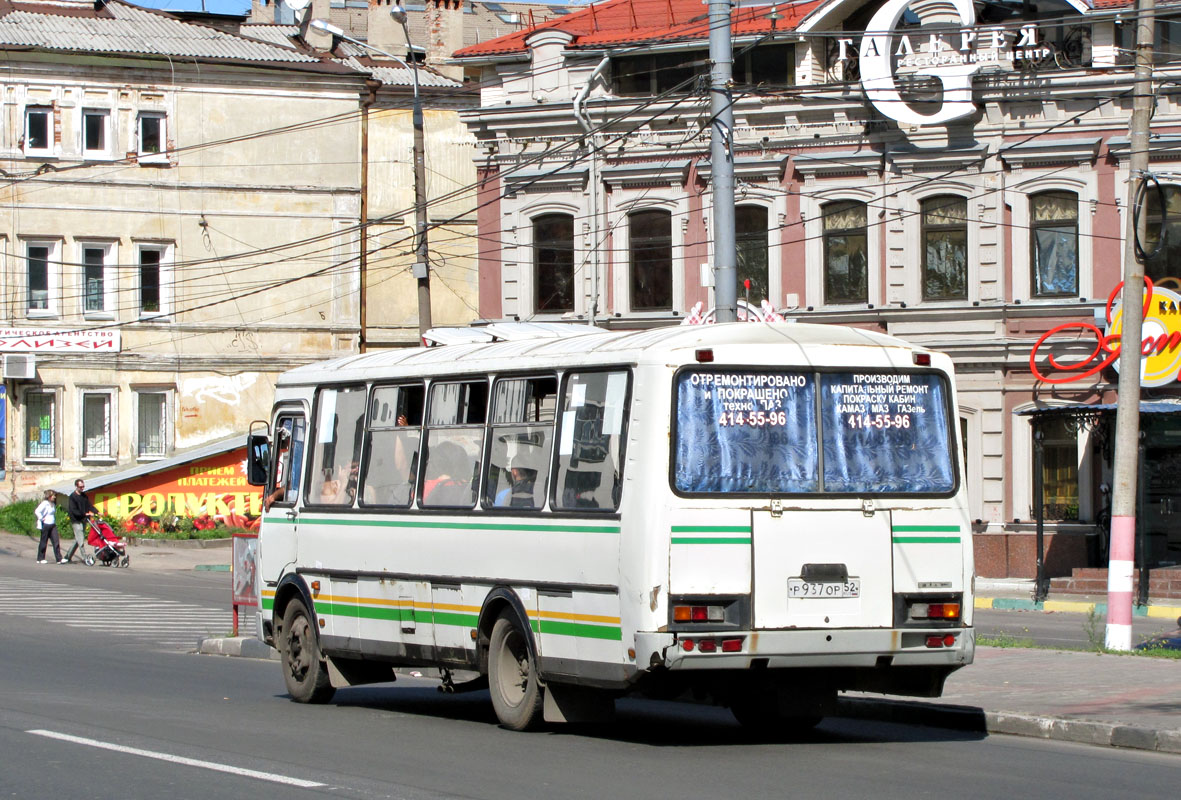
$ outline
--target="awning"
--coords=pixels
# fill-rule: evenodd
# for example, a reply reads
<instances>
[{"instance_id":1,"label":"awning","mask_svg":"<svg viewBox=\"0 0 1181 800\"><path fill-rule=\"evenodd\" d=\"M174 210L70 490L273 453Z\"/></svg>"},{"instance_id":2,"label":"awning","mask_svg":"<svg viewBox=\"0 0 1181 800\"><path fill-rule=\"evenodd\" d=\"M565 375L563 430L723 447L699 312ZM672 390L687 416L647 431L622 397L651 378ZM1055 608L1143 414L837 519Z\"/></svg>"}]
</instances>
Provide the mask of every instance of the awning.
<instances>
[{"instance_id":1,"label":"awning","mask_svg":"<svg viewBox=\"0 0 1181 800\"><path fill-rule=\"evenodd\" d=\"M1106 403L1104 404L1072 404L1057 406L1049 406L1019 411L1014 413L1020 416L1081 416L1099 414L1105 412L1113 412L1118 408L1118 403ZM1181 402L1169 401L1141 401L1140 406L1140 414L1181 414Z\"/></svg>"}]
</instances>

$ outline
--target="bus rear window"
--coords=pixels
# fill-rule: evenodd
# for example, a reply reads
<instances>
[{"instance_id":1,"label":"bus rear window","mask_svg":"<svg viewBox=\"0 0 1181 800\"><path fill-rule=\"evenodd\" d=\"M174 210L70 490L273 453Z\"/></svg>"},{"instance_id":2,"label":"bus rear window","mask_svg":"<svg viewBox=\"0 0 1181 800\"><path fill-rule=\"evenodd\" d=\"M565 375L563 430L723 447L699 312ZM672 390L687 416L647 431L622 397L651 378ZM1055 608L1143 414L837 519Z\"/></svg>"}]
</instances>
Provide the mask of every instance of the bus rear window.
<instances>
[{"instance_id":1,"label":"bus rear window","mask_svg":"<svg viewBox=\"0 0 1181 800\"><path fill-rule=\"evenodd\" d=\"M955 490L946 382L936 373L910 373L720 370L681 372L677 379L673 482L677 491L690 494L798 494L821 493L854 494L943 494Z\"/></svg>"}]
</instances>

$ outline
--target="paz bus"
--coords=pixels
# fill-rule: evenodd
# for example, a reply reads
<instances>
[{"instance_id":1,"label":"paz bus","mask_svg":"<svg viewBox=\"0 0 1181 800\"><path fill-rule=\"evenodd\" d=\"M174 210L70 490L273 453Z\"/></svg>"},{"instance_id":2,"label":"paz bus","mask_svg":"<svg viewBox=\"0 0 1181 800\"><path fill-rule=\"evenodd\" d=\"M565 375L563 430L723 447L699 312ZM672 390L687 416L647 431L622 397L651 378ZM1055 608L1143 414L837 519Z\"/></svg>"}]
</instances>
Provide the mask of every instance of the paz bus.
<instances>
[{"instance_id":1,"label":"paz bus","mask_svg":"<svg viewBox=\"0 0 1181 800\"><path fill-rule=\"evenodd\" d=\"M511 730L609 717L619 696L692 697L728 706L741 724L774 731L811 726L833 711L840 690L938 697L948 674L973 661L972 543L960 455L952 365L948 357L888 336L851 328L784 323L733 323L614 333L573 325L560 335L539 326L474 328L456 344L355 355L293 369L278 379L272 418L249 438L251 482L265 486L259 545L259 637L278 648L288 693L297 702L328 702L338 687L395 680L398 672L430 670L446 692L488 688L498 720Z\"/></svg>"}]
</instances>

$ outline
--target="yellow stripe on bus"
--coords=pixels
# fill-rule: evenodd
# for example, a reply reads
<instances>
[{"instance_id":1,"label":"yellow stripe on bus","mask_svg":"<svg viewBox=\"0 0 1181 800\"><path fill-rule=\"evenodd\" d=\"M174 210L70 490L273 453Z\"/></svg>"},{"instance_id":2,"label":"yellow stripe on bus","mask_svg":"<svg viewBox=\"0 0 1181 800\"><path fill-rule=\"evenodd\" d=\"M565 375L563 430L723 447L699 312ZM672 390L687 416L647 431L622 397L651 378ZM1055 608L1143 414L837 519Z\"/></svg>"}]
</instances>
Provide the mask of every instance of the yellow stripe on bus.
<instances>
[{"instance_id":1,"label":"yellow stripe on bus","mask_svg":"<svg viewBox=\"0 0 1181 800\"><path fill-rule=\"evenodd\" d=\"M621 623L621 618L601 615L580 614L550 611L541 611L534 614L530 614L530 617L568 620L609 624L617 625Z\"/></svg>"}]
</instances>

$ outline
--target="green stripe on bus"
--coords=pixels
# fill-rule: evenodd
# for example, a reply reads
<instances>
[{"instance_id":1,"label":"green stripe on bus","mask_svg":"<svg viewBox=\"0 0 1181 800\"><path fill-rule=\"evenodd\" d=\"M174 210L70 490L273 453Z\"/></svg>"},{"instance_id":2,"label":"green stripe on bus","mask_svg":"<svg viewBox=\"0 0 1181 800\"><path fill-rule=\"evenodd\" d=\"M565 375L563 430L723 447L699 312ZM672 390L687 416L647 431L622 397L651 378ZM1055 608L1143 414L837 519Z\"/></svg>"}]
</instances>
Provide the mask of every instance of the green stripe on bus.
<instances>
[{"instance_id":1,"label":"green stripe on bus","mask_svg":"<svg viewBox=\"0 0 1181 800\"><path fill-rule=\"evenodd\" d=\"M751 544L752 540L750 537L672 537L671 542L673 544L693 545L706 544Z\"/></svg>"},{"instance_id":2,"label":"green stripe on bus","mask_svg":"<svg viewBox=\"0 0 1181 800\"><path fill-rule=\"evenodd\" d=\"M961 537L957 536L953 537L937 537L907 536L903 537L897 536L893 536L893 544L914 543L957 544L961 542Z\"/></svg>"},{"instance_id":3,"label":"green stripe on bus","mask_svg":"<svg viewBox=\"0 0 1181 800\"><path fill-rule=\"evenodd\" d=\"M545 634L575 637L580 638L590 638L614 641L622 641L622 632L620 628L616 627L592 625L583 623L565 622L550 620L540 620L540 633Z\"/></svg>"},{"instance_id":4,"label":"green stripe on bus","mask_svg":"<svg viewBox=\"0 0 1181 800\"><path fill-rule=\"evenodd\" d=\"M954 525L896 525L891 528L894 533L960 533L960 526Z\"/></svg>"},{"instance_id":5,"label":"green stripe on bus","mask_svg":"<svg viewBox=\"0 0 1181 800\"><path fill-rule=\"evenodd\" d=\"M409 521L375 520L367 518L301 518L294 520L269 516L265 521L272 523L307 524L340 526L470 530L472 531L535 532L611 533L616 535L621 531L619 526L598 525L592 526L545 524L508 524L484 523Z\"/></svg>"},{"instance_id":6,"label":"green stripe on bus","mask_svg":"<svg viewBox=\"0 0 1181 800\"><path fill-rule=\"evenodd\" d=\"M718 526L693 526L687 525L683 526L673 525L670 530L675 533L750 533L751 529L750 525Z\"/></svg>"},{"instance_id":7,"label":"green stripe on bus","mask_svg":"<svg viewBox=\"0 0 1181 800\"><path fill-rule=\"evenodd\" d=\"M395 608L362 606L345 603L316 603L316 610L319 615L347 618L358 618L394 621L414 621L418 623L469 628L478 626L478 615L456 612L432 612L426 609ZM531 620L531 627L535 632L580 638L590 638L617 641L622 641L622 630L617 627L547 620Z\"/></svg>"},{"instance_id":8,"label":"green stripe on bus","mask_svg":"<svg viewBox=\"0 0 1181 800\"><path fill-rule=\"evenodd\" d=\"M262 597L261 600L261 608L264 610L273 610L274 604L274 597Z\"/></svg>"}]
</instances>

